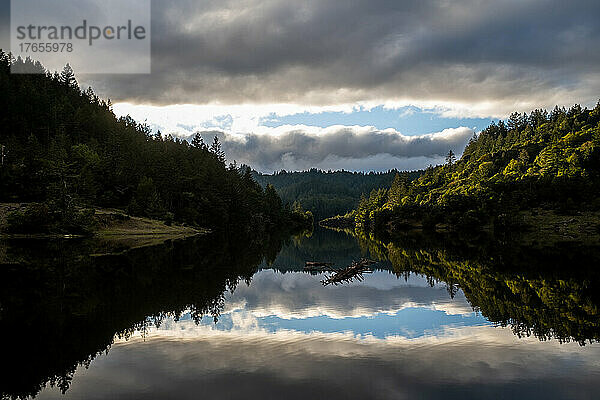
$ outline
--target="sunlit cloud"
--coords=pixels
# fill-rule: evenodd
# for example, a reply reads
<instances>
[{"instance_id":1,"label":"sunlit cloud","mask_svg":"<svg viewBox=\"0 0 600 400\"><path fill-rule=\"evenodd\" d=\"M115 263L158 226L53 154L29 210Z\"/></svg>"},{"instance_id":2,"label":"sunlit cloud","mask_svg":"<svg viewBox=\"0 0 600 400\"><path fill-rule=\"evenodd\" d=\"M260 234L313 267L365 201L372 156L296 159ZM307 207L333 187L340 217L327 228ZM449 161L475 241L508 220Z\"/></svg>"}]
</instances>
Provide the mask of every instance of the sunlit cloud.
<instances>
[{"instance_id":1,"label":"sunlit cloud","mask_svg":"<svg viewBox=\"0 0 600 400\"><path fill-rule=\"evenodd\" d=\"M328 170L344 169L354 171L401 169L414 170L441 163L450 149L458 155L475 132L472 128L464 127L452 128L437 132L418 135L405 135L395 129L378 129L372 126L352 126L336 125L324 127L304 125L285 125L270 127L262 125L263 119L270 115L282 116L297 113L298 109L286 105L272 108L252 106L235 106L230 109L217 106L172 106L164 107L138 106L121 104L114 107L121 116L127 114L140 121L145 121L155 130L167 134L172 133L188 139L197 132L202 134L206 142L211 142L215 134L220 139L229 161L250 165L261 172L272 172L278 170L305 170L313 167ZM352 112L352 107L328 107L329 111Z\"/></svg>"},{"instance_id":2,"label":"sunlit cloud","mask_svg":"<svg viewBox=\"0 0 600 400\"><path fill-rule=\"evenodd\" d=\"M259 171L270 172L283 169L290 170L301 170L313 167L324 169L346 169L351 171L400 169L421 169L441 161L450 149L459 154L474 133L472 129L464 127L423 135L407 136L393 129L380 130L369 126L333 126L325 128L306 126L282 126L275 128L262 127L254 133L238 134L214 131L202 132L206 140L210 140L215 134L220 138L228 159L251 165Z\"/></svg>"}]
</instances>

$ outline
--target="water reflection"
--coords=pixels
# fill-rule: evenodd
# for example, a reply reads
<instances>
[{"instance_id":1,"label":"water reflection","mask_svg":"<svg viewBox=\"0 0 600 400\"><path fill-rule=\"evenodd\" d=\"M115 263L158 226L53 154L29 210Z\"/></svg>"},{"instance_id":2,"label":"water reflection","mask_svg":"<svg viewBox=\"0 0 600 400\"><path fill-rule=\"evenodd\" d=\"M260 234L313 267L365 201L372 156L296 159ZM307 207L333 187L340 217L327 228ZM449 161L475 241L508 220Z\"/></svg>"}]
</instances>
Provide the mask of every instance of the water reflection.
<instances>
[{"instance_id":1,"label":"water reflection","mask_svg":"<svg viewBox=\"0 0 600 400\"><path fill-rule=\"evenodd\" d=\"M396 274L418 273L427 276L433 281L444 281L452 293L458 287L464 292L469 302L489 320L503 326L510 326L518 337L533 335L542 340L555 338L562 342L573 340L583 344L600 340L600 271L597 267L600 263L600 249L573 245L572 243L556 243L549 246L524 247L514 242L505 243L488 240L466 246L464 242L448 236L414 235L399 237L386 244L373 240L363 241L371 250L375 249L389 259Z\"/></svg>"},{"instance_id":2,"label":"water reflection","mask_svg":"<svg viewBox=\"0 0 600 400\"><path fill-rule=\"evenodd\" d=\"M429 286L426 280L415 276L406 281L398 279L388 271L379 271L367 276L364 282L331 288L316 284L323 277L297 273L278 274L272 271L261 271L255 275L251 286L242 285L232 294L226 297L226 310L221 317L222 329L229 329L235 319L251 320L254 325L272 332L285 329L308 333L315 331L324 333L349 332L360 337L371 336L382 338L398 335L409 337L414 337L431 334L450 326L461 325L476 325L486 323L486 319L474 312L461 293L452 300L443 285Z\"/></svg>"},{"instance_id":3,"label":"water reflection","mask_svg":"<svg viewBox=\"0 0 600 400\"><path fill-rule=\"evenodd\" d=\"M216 238L198 238L186 241L168 242L158 246L135 248L126 251L120 246L92 241L50 241L1 243L4 248L0 271L0 339L4 345L3 358L10 360L11 369L5 373L0 383L0 393L14 397L34 396L48 383L64 391L70 387L72 376L78 365L88 365L98 355L109 349L115 337L127 338L135 332L160 323L167 317L177 318L188 312L197 321L207 314L216 319L223 308L225 291L234 289L240 281L249 281L264 258L273 258L281 247L282 242L278 237L264 243L253 243L243 238L228 241Z\"/></svg>"},{"instance_id":4,"label":"water reflection","mask_svg":"<svg viewBox=\"0 0 600 400\"><path fill-rule=\"evenodd\" d=\"M600 346L579 346L599 338L597 253L591 249L564 250L526 249L485 241L469 246L447 237L401 237L385 242L317 229L312 236L252 243L242 238L230 241L208 237L130 250L96 242L3 243L0 261L0 336L12 368L1 380L1 393L8 397L57 398L65 391L65 398L196 398L204 396L231 398L327 397L338 398L525 398L590 398L600 387ZM378 270L364 281L336 287L322 287L321 276L301 272L305 260L333 261L341 265L364 256L379 259ZM547 343L540 339L559 338Z\"/></svg>"}]
</instances>

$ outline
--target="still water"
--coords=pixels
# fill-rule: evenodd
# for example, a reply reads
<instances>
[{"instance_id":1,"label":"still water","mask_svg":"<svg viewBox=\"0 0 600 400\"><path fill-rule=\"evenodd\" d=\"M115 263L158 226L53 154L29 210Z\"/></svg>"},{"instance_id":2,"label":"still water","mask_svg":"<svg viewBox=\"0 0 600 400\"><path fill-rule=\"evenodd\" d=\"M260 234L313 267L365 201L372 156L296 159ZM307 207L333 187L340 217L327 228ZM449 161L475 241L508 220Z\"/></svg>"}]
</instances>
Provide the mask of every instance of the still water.
<instances>
[{"instance_id":1,"label":"still water","mask_svg":"<svg viewBox=\"0 0 600 400\"><path fill-rule=\"evenodd\" d=\"M32 396L38 399L195 399L199 398L290 399L323 398L344 399L496 399L500 398L595 399L600 391L600 345L599 276L595 249L551 248L518 248L483 241L474 245L442 238L411 237L384 243L339 232L318 230L311 235L259 244L202 238L130 250L109 244L60 242L31 244L3 243L0 324L10 372L2 376L2 394L8 398ZM321 283L329 274L303 272L304 261L328 261L342 267L363 256L378 261L372 273L363 275L364 280L326 286Z\"/></svg>"}]
</instances>

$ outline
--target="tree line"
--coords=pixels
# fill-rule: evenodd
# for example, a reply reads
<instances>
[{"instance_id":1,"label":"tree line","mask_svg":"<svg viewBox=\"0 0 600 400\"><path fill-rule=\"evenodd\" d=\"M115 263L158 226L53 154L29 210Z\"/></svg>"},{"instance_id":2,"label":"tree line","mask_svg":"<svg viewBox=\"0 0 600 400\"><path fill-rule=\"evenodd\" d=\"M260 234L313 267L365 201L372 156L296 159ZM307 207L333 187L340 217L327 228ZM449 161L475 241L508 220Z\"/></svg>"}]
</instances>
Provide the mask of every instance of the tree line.
<instances>
[{"instance_id":1,"label":"tree line","mask_svg":"<svg viewBox=\"0 0 600 400\"><path fill-rule=\"evenodd\" d=\"M284 201L299 204L303 208L311 211L316 219L320 220L337 215L346 213L356 208L362 193L367 193L374 189L389 187L398 171L394 170L383 172L373 172L325 171L313 168L307 171L297 172L290 172L283 170L270 175L262 174L255 172L254 175L258 183L265 187L269 184L273 185ZM418 177L421 171L405 172L407 179L412 180Z\"/></svg>"},{"instance_id":2,"label":"tree line","mask_svg":"<svg viewBox=\"0 0 600 400\"><path fill-rule=\"evenodd\" d=\"M281 199L272 186L262 187L255 181L249 168L227 163L218 139L207 145L198 134L190 142L159 132L153 133L147 124L137 122L130 117L116 117L112 110L111 102L98 97L91 88L80 89L71 66L66 65L61 73L46 71L40 63L28 59L14 58L9 54L0 51L0 143L2 150L2 164L0 168L0 202L37 202L43 205L20 217L32 220L49 218L56 229L69 231L81 228L86 223L85 206L96 206L126 209L130 214L219 229L235 225L266 231L275 226L293 222L308 225L311 221L311 215L295 213ZM11 67L26 72L31 74L11 74Z\"/></svg>"}]
</instances>

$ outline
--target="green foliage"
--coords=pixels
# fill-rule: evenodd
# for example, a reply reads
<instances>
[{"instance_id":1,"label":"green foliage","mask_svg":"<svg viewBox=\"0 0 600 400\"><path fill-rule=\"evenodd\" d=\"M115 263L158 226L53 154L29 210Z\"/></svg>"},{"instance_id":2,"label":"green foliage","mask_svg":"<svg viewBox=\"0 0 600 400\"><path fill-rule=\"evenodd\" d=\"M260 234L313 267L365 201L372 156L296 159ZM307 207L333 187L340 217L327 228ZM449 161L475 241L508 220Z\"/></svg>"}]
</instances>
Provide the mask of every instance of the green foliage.
<instances>
[{"instance_id":1,"label":"green foliage","mask_svg":"<svg viewBox=\"0 0 600 400\"><path fill-rule=\"evenodd\" d=\"M48 206L44 204L31 204L24 210L15 211L8 215L7 220L7 231L11 233L26 233L37 232L46 233L50 232L53 223Z\"/></svg>"},{"instance_id":2,"label":"green foliage","mask_svg":"<svg viewBox=\"0 0 600 400\"><path fill-rule=\"evenodd\" d=\"M492 124L469 142L459 160L455 161L453 153L449 153L445 165L428 168L424 174L411 182L398 174L394 180L383 205L380 195L362 199L357 209L356 228L368 232L381 228L394 229L404 225L430 227L443 223L452 228L475 229L491 223L495 228L508 229L518 222L516 215L519 211L543 205L558 210L595 209L599 207L598 196L600 192L600 102L593 110L583 109L577 105L568 110L556 107L551 113L538 109L529 114L513 113L506 123L502 121Z\"/></svg>"},{"instance_id":3,"label":"green foliage","mask_svg":"<svg viewBox=\"0 0 600 400\"><path fill-rule=\"evenodd\" d=\"M15 234L51 234L58 233L81 234L86 234L91 232L95 225L94 214L94 210L90 209L77 209L73 208L65 209L58 208L55 203L31 203L23 210L15 211L7 216L7 232Z\"/></svg>"},{"instance_id":4,"label":"green foliage","mask_svg":"<svg viewBox=\"0 0 600 400\"><path fill-rule=\"evenodd\" d=\"M136 216L144 216L158 218L165 215L165 211L161 201L156 187L152 179L144 176L141 179L138 185L135 193L129 205L128 210L129 213Z\"/></svg>"},{"instance_id":5,"label":"green foliage","mask_svg":"<svg viewBox=\"0 0 600 400\"><path fill-rule=\"evenodd\" d=\"M281 171L271 175L255 173L255 179L264 187L271 183L280 195L285 203L299 202L303 208L311 211L317 220L322 220L329 217L346 214L357 207L361 194L371 192L372 190L390 186L398 171L394 170L381 173L372 172L367 174L360 172L351 172L345 171L327 172L315 169L302 172L291 172ZM409 181L418 177L422 172L416 171L412 172L400 173Z\"/></svg>"},{"instance_id":6,"label":"green foliage","mask_svg":"<svg viewBox=\"0 0 600 400\"><path fill-rule=\"evenodd\" d=\"M311 211L304 211L302 207L299 202L295 202L292 208L292 212L291 217L293 223L297 226L305 230L312 231L314 226L314 217Z\"/></svg>"},{"instance_id":7,"label":"green foliage","mask_svg":"<svg viewBox=\"0 0 600 400\"><path fill-rule=\"evenodd\" d=\"M492 249L488 249L481 258L460 254L444 248L421 248L417 249L388 244L387 248L390 261L398 275L410 271L428 276L434 282L445 282L449 290L454 285L460 287L471 304L489 320L503 326L510 326L515 334L520 337L533 335L541 340L557 339L561 342L576 341L582 345L600 340L599 330L600 318L595 287L598 282L595 271L583 275L585 279L558 262L569 257L547 249L544 254L534 253L536 257L513 251L494 254ZM581 270L592 268L593 264L579 253L577 267ZM527 264L526 270L515 270L516 266ZM562 267L562 272L553 271L554 266Z\"/></svg>"},{"instance_id":8,"label":"green foliage","mask_svg":"<svg viewBox=\"0 0 600 400\"><path fill-rule=\"evenodd\" d=\"M381 213L381 209L386 202L387 196L387 189L374 189L370 194L368 198L365 196L361 197L355 216L355 221L357 229L366 231L373 230L380 220L379 216Z\"/></svg>"},{"instance_id":9,"label":"green foliage","mask_svg":"<svg viewBox=\"0 0 600 400\"><path fill-rule=\"evenodd\" d=\"M4 146L4 164L0 169L0 202L49 202L57 209L64 210L64 221L74 215L69 210L86 205L127 209L133 214L215 229L225 229L232 224L263 231L273 226L291 220L291 212L282 206L282 201L273 189L264 190L256 183L248 169L225 164L225 155L216 136L209 148L198 134L191 143L159 132L153 134L147 125L138 123L129 117L116 118L109 102L98 98L91 88L80 90L71 67L67 65L60 74L46 73L41 65L30 60L14 59L0 51L0 144ZM10 74L11 66L21 70L43 72L38 75Z\"/></svg>"}]
</instances>

